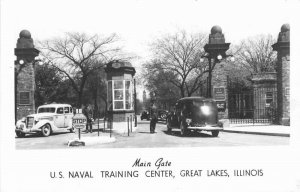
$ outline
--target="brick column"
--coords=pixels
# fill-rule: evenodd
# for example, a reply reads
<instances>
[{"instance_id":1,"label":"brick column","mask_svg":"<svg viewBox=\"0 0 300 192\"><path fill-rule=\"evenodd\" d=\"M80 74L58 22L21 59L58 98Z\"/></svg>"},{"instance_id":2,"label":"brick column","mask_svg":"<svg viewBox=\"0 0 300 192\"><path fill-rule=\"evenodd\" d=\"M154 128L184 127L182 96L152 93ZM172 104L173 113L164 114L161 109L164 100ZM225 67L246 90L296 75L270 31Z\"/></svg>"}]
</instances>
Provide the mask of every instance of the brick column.
<instances>
[{"instance_id":1,"label":"brick column","mask_svg":"<svg viewBox=\"0 0 300 192\"><path fill-rule=\"evenodd\" d=\"M227 77L228 73L225 69L226 62L222 62L217 65L216 66L213 73L212 84L212 95L214 99L217 103L219 110L219 114L218 112L219 118L220 119L228 119L228 98L227 81Z\"/></svg>"},{"instance_id":2,"label":"brick column","mask_svg":"<svg viewBox=\"0 0 300 192\"><path fill-rule=\"evenodd\" d=\"M283 125L289 125L290 123L290 102L289 98L290 80L290 28L289 24L284 24L281 28L281 32L279 33L277 43L273 44L272 46L275 51L277 51L277 96L278 116L278 122Z\"/></svg>"}]
</instances>

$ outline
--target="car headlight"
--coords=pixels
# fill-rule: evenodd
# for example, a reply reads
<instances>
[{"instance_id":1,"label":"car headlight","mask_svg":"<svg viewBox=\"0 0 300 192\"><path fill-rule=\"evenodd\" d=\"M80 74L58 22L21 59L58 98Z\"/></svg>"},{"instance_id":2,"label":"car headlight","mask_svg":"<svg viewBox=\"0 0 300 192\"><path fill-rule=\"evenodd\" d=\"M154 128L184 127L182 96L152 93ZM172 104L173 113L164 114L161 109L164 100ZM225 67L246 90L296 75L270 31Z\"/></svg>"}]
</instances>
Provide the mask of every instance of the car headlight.
<instances>
[{"instance_id":1,"label":"car headlight","mask_svg":"<svg viewBox=\"0 0 300 192\"><path fill-rule=\"evenodd\" d=\"M210 115L211 111L209 107L210 106L201 106L201 110L204 115Z\"/></svg>"},{"instance_id":2,"label":"car headlight","mask_svg":"<svg viewBox=\"0 0 300 192\"><path fill-rule=\"evenodd\" d=\"M192 119L188 118L186 118L186 123L189 125L192 121Z\"/></svg>"},{"instance_id":3,"label":"car headlight","mask_svg":"<svg viewBox=\"0 0 300 192\"><path fill-rule=\"evenodd\" d=\"M26 118L24 116L21 120L21 122L25 122L24 123L26 122Z\"/></svg>"}]
</instances>

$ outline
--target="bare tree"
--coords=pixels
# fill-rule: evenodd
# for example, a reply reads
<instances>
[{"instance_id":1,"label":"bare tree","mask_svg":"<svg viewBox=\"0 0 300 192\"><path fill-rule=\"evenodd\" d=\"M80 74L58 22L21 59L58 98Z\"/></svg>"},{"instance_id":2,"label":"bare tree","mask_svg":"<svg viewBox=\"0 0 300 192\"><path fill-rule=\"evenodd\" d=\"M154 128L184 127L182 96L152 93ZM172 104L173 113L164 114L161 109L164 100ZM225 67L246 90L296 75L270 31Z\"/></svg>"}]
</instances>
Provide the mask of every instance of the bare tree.
<instances>
[{"instance_id":1,"label":"bare tree","mask_svg":"<svg viewBox=\"0 0 300 192\"><path fill-rule=\"evenodd\" d=\"M93 71L104 67L104 64L116 59L116 53L120 51L119 47L112 48L114 43L118 40L115 34L105 37L101 38L97 35L90 36L84 33L66 33L66 36L62 38L57 38L40 42L41 55L46 58L46 62L51 65L55 67L58 71L65 75L70 81L75 91L78 95L78 107L80 107L82 103L82 96L84 87L88 77Z\"/></svg>"},{"instance_id":2,"label":"bare tree","mask_svg":"<svg viewBox=\"0 0 300 192\"><path fill-rule=\"evenodd\" d=\"M174 85L180 90L181 97L190 96L201 86L201 80L205 72L207 72L207 63L200 63L200 58L203 53L203 47L206 41L206 36L200 33L196 34L188 34L184 31L181 31L171 35L167 35L161 38L156 40L151 46L155 59L150 62L151 64L148 63L148 68L153 68L148 72L152 73L155 72L155 69L169 72L165 77L167 81L171 82Z\"/></svg>"},{"instance_id":3,"label":"bare tree","mask_svg":"<svg viewBox=\"0 0 300 192\"><path fill-rule=\"evenodd\" d=\"M156 66L152 64L156 61L152 61L152 62L144 64L144 68L143 66L144 71L142 73L144 80L144 84L147 89L150 93L155 93L156 102L160 107L165 108L170 108L170 106L174 104L176 100L180 98L180 93L179 89L175 85L170 82L171 78L174 82L176 77L173 73L169 71L164 71L160 66Z\"/></svg>"},{"instance_id":4,"label":"bare tree","mask_svg":"<svg viewBox=\"0 0 300 192\"><path fill-rule=\"evenodd\" d=\"M251 76L256 73L269 72L275 72L276 52L273 51L272 46L275 42L275 39L270 35L259 35L242 41L239 45L235 47L235 52L234 54L238 63L249 72Z\"/></svg>"},{"instance_id":5,"label":"bare tree","mask_svg":"<svg viewBox=\"0 0 300 192\"><path fill-rule=\"evenodd\" d=\"M89 94L90 92L91 97L94 107L94 118L99 117L100 112L99 108L100 110L97 100L98 100L98 96L103 101L105 105L104 110L105 108L105 113L106 115L107 105L107 95L106 84L105 73L103 69L97 69L99 70L94 70L90 76L88 78L86 85L85 92L86 90Z\"/></svg>"}]
</instances>

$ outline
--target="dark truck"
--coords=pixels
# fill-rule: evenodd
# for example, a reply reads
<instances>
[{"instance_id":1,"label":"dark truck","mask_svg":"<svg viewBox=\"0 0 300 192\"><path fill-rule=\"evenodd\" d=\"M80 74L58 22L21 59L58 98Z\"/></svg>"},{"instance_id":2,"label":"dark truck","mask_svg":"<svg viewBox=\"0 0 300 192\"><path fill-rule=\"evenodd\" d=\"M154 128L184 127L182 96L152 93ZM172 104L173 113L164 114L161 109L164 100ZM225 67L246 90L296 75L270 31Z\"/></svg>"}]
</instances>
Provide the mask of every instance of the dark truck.
<instances>
[{"instance_id":1,"label":"dark truck","mask_svg":"<svg viewBox=\"0 0 300 192\"><path fill-rule=\"evenodd\" d=\"M184 136L192 130L195 131L210 131L213 137L218 137L219 131L223 129L222 123L218 121L218 111L216 103L213 99L208 99L201 97L184 97L186 98L179 99L176 103L174 111L167 116L167 128L169 133L174 129L180 129L181 136Z\"/></svg>"}]
</instances>

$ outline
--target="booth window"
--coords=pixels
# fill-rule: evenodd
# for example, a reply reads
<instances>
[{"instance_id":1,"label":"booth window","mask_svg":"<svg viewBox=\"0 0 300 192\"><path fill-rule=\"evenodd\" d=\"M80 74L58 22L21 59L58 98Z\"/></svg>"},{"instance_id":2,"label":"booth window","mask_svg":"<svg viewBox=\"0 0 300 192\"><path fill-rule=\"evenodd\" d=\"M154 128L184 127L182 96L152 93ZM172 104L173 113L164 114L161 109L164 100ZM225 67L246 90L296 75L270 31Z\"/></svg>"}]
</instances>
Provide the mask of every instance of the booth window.
<instances>
[{"instance_id":1,"label":"booth window","mask_svg":"<svg viewBox=\"0 0 300 192\"><path fill-rule=\"evenodd\" d=\"M124 109L124 85L123 81L117 81L115 80L113 84L114 86L113 92L114 98L113 96L114 102L114 109L118 110L119 109Z\"/></svg>"},{"instance_id":2,"label":"booth window","mask_svg":"<svg viewBox=\"0 0 300 192\"><path fill-rule=\"evenodd\" d=\"M129 110L130 109L132 108L132 94L131 89L132 91L131 86L131 81L125 81L125 109Z\"/></svg>"},{"instance_id":3,"label":"booth window","mask_svg":"<svg viewBox=\"0 0 300 192\"><path fill-rule=\"evenodd\" d=\"M109 110L132 110L133 106L132 97L132 81L130 80L112 80L107 82L109 83L107 84L108 88L108 98Z\"/></svg>"}]
</instances>

